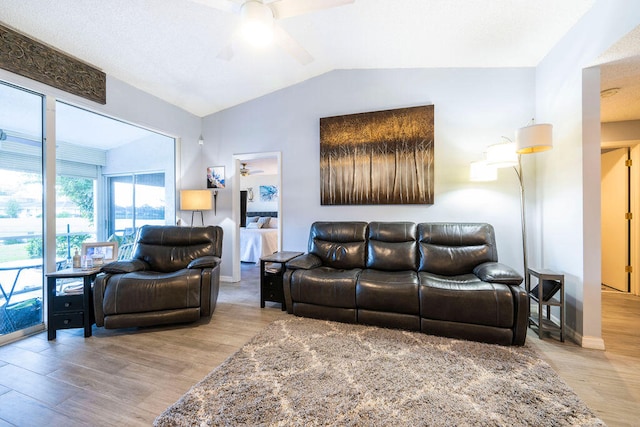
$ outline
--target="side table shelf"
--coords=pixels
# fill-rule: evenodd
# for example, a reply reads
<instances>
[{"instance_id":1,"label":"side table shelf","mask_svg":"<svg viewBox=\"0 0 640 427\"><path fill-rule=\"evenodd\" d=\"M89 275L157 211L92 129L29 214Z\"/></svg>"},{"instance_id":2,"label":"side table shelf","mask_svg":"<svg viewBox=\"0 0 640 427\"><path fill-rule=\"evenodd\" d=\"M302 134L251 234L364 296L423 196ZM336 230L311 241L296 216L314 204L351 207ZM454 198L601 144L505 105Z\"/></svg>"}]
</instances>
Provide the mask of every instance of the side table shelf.
<instances>
[{"instance_id":1,"label":"side table shelf","mask_svg":"<svg viewBox=\"0 0 640 427\"><path fill-rule=\"evenodd\" d=\"M564 342L565 334L565 326L564 275L543 269L528 268L525 283L526 290L529 297L530 307L534 302L538 310L535 311L531 310L529 318L529 326L537 328L539 338L542 338L542 332L559 333L560 342ZM556 321L551 318L551 307L559 307L559 320ZM531 282L532 277L537 278L537 284L532 289Z\"/></svg>"},{"instance_id":2,"label":"side table shelf","mask_svg":"<svg viewBox=\"0 0 640 427\"><path fill-rule=\"evenodd\" d=\"M302 252L276 252L270 255L260 258L260 298L261 308L265 308L265 301L280 302L283 311L286 309L283 286L284 264L290 260L302 254Z\"/></svg>"}]
</instances>

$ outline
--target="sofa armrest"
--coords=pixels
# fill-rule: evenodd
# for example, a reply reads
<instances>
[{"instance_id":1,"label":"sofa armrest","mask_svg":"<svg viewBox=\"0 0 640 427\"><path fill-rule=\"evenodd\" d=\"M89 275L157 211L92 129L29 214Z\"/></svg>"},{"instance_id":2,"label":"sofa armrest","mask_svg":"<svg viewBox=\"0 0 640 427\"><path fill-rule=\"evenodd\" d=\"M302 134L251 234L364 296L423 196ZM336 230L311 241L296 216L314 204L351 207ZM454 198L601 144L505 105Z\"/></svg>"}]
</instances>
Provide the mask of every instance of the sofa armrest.
<instances>
[{"instance_id":1,"label":"sofa armrest","mask_svg":"<svg viewBox=\"0 0 640 427\"><path fill-rule=\"evenodd\" d=\"M299 256L291 260L286 263L286 268L291 270L302 269L308 270L322 266L322 262L320 258L315 255L307 253Z\"/></svg>"},{"instance_id":2,"label":"sofa armrest","mask_svg":"<svg viewBox=\"0 0 640 427\"><path fill-rule=\"evenodd\" d=\"M203 256L205 257L200 257L193 260L188 264L187 268L192 269L214 268L219 265L221 261L220 257L214 256Z\"/></svg>"},{"instance_id":3,"label":"sofa armrest","mask_svg":"<svg viewBox=\"0 0 640 427\"><path fill-rule=\"evenodd\" d=\"M116 261L107 264L102 267L101 271L106 273L117 274L128 273L136 271L145 271L150 269L149 264L144 261L137 259L130 259L132 260Z\"/></svg>"},{"instance_id":4,"label":"sofa armrest","mask_svg":"<svg viewBox=\"0 0 640 427\"><path fill-rule=\"evenodd\" d=\"M504 264L496 262L486 262L475 267L473 271L474 274L483 281L493 283L499 283L509 285L515 285L517 286L521 284L523 280L522 276L512 268Z\"/></svg>"}]
</instances>

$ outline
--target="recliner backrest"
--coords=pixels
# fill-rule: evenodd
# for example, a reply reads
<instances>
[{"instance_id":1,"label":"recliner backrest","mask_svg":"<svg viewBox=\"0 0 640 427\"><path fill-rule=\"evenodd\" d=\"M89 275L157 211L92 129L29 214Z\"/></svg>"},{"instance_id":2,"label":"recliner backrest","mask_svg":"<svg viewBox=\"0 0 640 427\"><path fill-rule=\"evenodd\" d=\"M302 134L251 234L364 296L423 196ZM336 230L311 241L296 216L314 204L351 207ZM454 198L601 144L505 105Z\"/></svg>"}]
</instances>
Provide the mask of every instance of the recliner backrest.
<instances>
[{"instance_id":1,"label":"recliner backrest","mask_svg":"<svg viewBox=\"0 0 640 427\"><path fill-rule=\"evenodd\" d=\"M222 257L222 245L223 229L218 226L195 227L161 226L145 225L139 230L136 242L134 258L142 260L148 263L153 271L164 272L172 272L185 268L192 260L205 256L213 256Z\"/></svg>"},{"instance_id":2,"label":"recliner backrest","mask_svg":"<svg viewBox=\"0 0 640 427\"><path fill-rule=\"evenodd\" d=\"M418 267L417 258L417 228L415 223L409 222L370 222L368 230L367 261L367 268L390 271L398 271L411 270L416 271Z\"/></svg>"},{"instance_id":3,"label":"recliner backrest","mask_svg":"<svg viewBox=\"0 0 640 427\"><path fill-rule=\"evenodd\" d=\"M314 222L311 227L308 248L308 252L317 256L321 259L324 266L342 269L365 268L366 244L366 238L367 222Z\"/></svg>"},{"instance_id":4,"label":"recliner backrest","mask_svg":"<svg viewBox=\"0 0 640 427\"><path fill-rule=\"evenodd\" d=\"M420 256L420 271L428 272L441 275L457 275L471 273L476 266L485 262L497 261L497 253L494 230L490 224L482 223L420 223L418 227L418 237Z\"/></svg>"}]
</instances>

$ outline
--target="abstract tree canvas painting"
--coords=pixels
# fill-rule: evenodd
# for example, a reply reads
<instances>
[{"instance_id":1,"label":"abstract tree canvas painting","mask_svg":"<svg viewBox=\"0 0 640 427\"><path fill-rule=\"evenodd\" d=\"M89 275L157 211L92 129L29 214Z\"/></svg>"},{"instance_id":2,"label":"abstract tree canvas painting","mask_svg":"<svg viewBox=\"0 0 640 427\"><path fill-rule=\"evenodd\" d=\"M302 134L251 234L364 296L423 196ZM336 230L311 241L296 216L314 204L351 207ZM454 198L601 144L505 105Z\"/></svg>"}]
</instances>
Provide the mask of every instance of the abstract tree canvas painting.
<instances>
[{"instance_id":1,"label":"abstract tree canvas painting","mask_svg":"<svg viewBox=\"0 0 640 427\"><path fill-rule=\"evenodd\" d=\"M323 118L320 119L320 159L321 205L415 204L434 204L434 105L423 106Z\"/></svg>"}]
</instances>

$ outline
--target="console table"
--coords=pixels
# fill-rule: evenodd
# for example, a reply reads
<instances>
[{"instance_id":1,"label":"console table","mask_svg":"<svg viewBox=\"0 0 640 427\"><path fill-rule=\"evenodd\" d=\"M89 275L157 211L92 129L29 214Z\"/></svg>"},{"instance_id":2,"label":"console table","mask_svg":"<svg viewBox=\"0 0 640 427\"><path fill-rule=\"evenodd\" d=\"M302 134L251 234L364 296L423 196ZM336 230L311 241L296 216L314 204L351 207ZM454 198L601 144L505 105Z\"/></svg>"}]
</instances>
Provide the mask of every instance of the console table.
<instances>
[{"instance_id":1,"label":"console table","mask_svg":"<svg viewBox=\"0 0 640 427\"><path fill-rule=\"evenodd\" d=\"M101 268L81 269L68 268L47 274L47 298L48 340L52 340L56 338L56 331L59 329L76 328L84 327L84 336L89 338L92 334L92 326L94 319L92 291L91 286ZM82 293L67 294L63 293L58 294L56 290L56 284L58 279L69 279L72 278L78 278L83 280Z\"/></svg>"},{"instance_id":2,"label":"console table","mask_svg":"<svg viewBox=\"0 0 640 427\"><path fill-rule=\"evenodd\" d=\"M559 333L560 342L564 342L565 333L564 280L564 275L549 270L532 268L528 268L525 284L529 300L537 305L537 311L530 311L529 322L529 326L536 326L539 338L542 338L543 332ZM558 306L560 315L558 323L551 319L551 307ZM537 278L537 286L531 289L531 276Z\"/></svg>"},{"instance_id":3,"label":"console table","mask_svg":"<svg viewBox=\"0 0 640 427\"><path fill-rule=\"evenodd\" d=\"M302 254L302 252L293 252L283 251L281 252L276 252L270 255L266 256L260 258L260 288L261 308L265 308L265 301L280 302L283 312L286 308L283 287L284 263Z\"/></svg>"}]
</instances>

